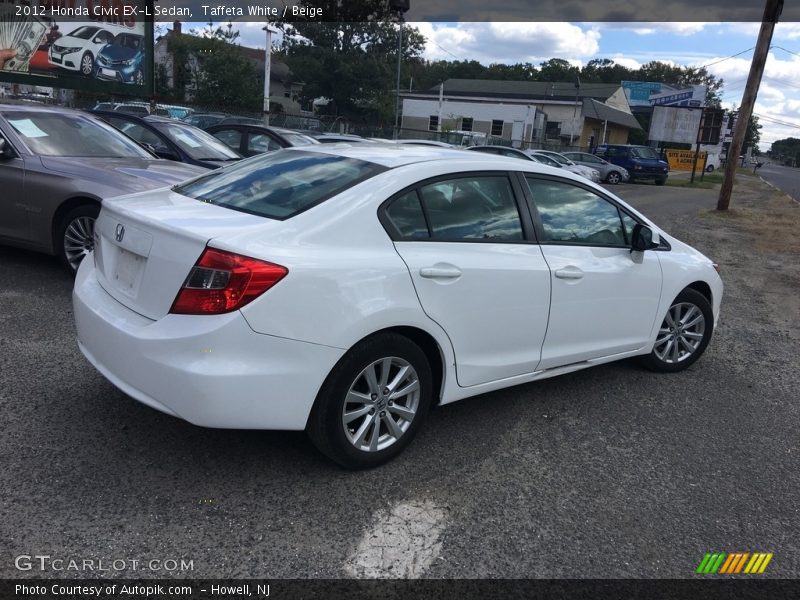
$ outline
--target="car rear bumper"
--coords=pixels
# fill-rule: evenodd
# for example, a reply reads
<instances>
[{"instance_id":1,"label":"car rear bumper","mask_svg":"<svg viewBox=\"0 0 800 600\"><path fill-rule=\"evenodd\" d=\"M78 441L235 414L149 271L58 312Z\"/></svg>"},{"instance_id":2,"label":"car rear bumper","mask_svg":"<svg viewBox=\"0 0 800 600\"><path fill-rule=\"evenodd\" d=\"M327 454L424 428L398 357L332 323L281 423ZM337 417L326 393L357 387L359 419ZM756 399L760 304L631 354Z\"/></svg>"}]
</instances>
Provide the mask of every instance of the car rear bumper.
<instances>
[{"instance_id":1,"label":"car rear bumper","mask_svg":"<svg viewBox=\"0 0 800 600\"><path fill-rule=\"evenodd\" d=\"M74 311L79 347L88 360L114 385L133 398L153 408L200 426L222 428L303 430L321 383L345 351L340 349L255 333L239 312L213 316L170 315L154 321L135 313L110 296L98 283L91 255L79 269L73 294Z\"/></svg>"}]
</instances>

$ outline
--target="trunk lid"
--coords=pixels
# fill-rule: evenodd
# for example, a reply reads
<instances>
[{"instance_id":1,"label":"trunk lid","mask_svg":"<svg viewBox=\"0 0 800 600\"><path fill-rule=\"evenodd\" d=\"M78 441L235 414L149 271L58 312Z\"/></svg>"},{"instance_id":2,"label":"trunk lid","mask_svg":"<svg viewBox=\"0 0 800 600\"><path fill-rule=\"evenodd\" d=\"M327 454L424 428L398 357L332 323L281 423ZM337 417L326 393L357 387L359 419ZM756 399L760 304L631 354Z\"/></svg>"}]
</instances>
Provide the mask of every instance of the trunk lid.
<instances>
[{"instance_id":1,"label":"trunk lid","mask_svg":"<svg viewBox=\"0 0 800 600\"><path fill-rule=\"evenodd\" d=\"M95 226L95 244L94 259L99 283L111 296L130 309L155 321L168 313L179 290L204 248L211 239L251 229L263 228L271 222L267 219L213 205L179 195L169 189L105 200Z\"/></svg>"}]
</instances>

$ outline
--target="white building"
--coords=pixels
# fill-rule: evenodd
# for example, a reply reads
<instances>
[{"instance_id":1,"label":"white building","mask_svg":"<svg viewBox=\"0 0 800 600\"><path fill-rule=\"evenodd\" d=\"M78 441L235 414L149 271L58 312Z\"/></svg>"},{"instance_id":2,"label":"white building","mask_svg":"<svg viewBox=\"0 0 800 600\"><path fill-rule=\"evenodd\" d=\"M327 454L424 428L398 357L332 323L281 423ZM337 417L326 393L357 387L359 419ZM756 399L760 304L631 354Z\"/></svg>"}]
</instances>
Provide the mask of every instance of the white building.
<instances>
[{"instance_id":1,"label":"white building","mask_svg":"<svg viewBox=\"0 0 800 600\"><path fill-rule=\"evenodd\" d=\"M640 127L631 113L622 86L614 84L580 84L561 82L538 82L450 79L428 90L403 93L402 124L404 137L419 137L421 132L478 131L518 147L548 143L561 146L587 147L605 141L611 143L626 143L629 131Z\"/></svg>"}]
</instances>

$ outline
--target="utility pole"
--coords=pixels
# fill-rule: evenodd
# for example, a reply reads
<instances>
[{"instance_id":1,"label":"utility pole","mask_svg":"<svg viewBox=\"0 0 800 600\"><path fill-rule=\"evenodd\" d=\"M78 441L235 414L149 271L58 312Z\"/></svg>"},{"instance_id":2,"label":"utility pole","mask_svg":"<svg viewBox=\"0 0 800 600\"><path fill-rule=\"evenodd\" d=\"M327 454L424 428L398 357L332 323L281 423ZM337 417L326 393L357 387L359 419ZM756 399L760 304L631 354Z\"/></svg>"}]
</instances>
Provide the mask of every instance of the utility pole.
<instances>
[{"instance_id":1,"label":"utility pole","mask_svg":"<svg viewBox=\"0 0 800 600\"><path fill-rule=\"evenodd\" d=\"M271 67L272 39L272 34L277 32L268 23L262 30L266 32L265 65L264 77L263 118L264 124L269 126L270 118L270 89Z\"/></svg>"},{"instance_id":2,"label":"utility pole","mask_svg":"<svg viewBox=\"0 0 800 600\"><path fill-rule=\"evenodd\" d=\"M762 77L775 26L782 11L784 0L767 0L758 39L741 105L739 109L737 122L732 140L727 155L726 167L717 205L717 210L728 210L730 203L730 199L738 162L739 155L741 151Z\"/></svg>"},{"instance_id":3,"label":"utility pole","mask_svg":"<svg viewBox=\"0 0 800 600\"><path fill-rule=\"evenodd\" d=\"M395 108L394 139L398 139L401 127L400 116L400 85L402 57L402 43L404 14L410 9L410 0L389 0L389 9L397 14L399 28L398 39L397 67L396 80L396 89Z\"/></svg>"}]
</instances>

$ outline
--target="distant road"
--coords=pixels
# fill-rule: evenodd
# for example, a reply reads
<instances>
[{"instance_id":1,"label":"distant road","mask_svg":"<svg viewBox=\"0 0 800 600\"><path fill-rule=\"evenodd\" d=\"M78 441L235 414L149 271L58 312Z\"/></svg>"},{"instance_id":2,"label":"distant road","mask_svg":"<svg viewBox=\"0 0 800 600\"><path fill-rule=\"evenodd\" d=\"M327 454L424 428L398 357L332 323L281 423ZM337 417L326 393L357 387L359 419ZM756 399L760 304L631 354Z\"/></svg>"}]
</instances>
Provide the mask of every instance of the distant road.
<instances>
[{"instance_id":1,"label":"distant road","mask_svg":"<svg viewBox=\"0 0 800 600\"><path fill-rule=\"evenodd\" d=\"M758 174L765 180L783 191L796 200L800 201L800 169L782 166L773 164L769 164L758 170Z\"/></svg>"}]
</instances>

